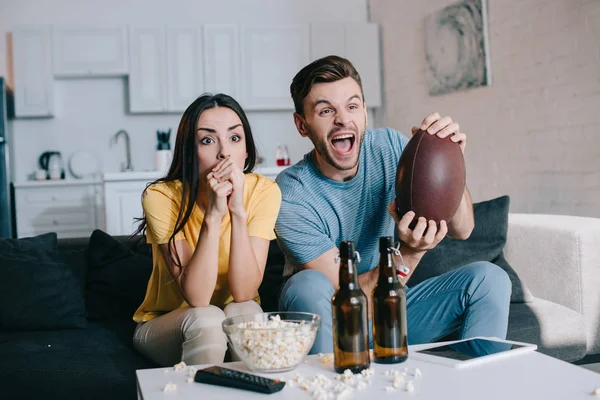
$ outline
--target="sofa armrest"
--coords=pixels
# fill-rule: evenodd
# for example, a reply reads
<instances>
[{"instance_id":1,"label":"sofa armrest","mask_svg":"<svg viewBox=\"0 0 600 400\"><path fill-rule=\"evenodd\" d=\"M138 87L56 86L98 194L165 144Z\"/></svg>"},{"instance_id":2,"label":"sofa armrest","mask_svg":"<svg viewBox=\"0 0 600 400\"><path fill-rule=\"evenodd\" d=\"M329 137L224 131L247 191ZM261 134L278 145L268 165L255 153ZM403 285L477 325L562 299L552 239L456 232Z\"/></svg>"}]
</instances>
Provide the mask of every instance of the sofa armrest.
<instances>
[{"instance_id":1,"label":"sofa armrest","mask_svg":"<svg viewBox=\"0 0 600 400\"><path fill-rule=\"evenodd\" d=\"M509 226L505 254L506 258L522 280L530 289L534 296L560 304L582 314L585 320L588 337L588 353L600 351L600 218L596 218L556 215L530 214L509 214Z\"/></svg>"}]
</instances>

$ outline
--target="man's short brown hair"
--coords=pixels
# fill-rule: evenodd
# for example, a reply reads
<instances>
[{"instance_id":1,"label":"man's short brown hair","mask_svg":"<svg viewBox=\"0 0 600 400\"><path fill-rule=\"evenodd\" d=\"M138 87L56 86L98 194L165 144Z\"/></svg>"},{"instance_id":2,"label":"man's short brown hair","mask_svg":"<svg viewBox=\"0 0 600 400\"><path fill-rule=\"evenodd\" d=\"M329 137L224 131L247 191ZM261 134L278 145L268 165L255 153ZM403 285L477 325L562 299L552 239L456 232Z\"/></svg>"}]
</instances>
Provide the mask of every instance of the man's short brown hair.
<instances>
[{"instance_id":1,"label":"man's short brown hair","mask_svg":"<svg viewBox=\"0 0 600 400\"><path fill-rule=\"evenodd\" d=\"M290 86L290 91L295 107L295 111L302 116L304 111L303 102L315 83L321 83L334 82L349 77L355 80L359 86L364 100L364 95L360 76L350 61L344 58L335 55L331 55L314 61L303 68L296 74Z\"/></svg>"}]
</instances>

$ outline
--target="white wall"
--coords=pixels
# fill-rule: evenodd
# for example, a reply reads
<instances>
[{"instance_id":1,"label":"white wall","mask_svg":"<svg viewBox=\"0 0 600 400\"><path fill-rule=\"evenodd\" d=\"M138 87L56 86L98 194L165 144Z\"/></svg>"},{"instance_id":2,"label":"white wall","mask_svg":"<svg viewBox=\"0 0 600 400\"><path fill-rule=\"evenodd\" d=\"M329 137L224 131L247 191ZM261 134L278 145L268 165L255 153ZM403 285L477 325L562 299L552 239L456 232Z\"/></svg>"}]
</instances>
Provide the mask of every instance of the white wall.
<instances>
[{"instance_id":1,"label":"white wall","mask_svg":"<svg viewBox=\"0 0 600 400\"><path fill-rule=\"evenodd\" d=\"M102 24L231 23L266 23L349 22L368 22L367 0L169 0L109 0L84 2L79 0L0 0L0 73L12 81L12 73L9 61L10 49L10 32L16 25L31 24ZM62 152L65 163L74 151L93 150L99 155L107 172L117 171L125 156L122 141L114 148L109 148L109 138L120 129L126 129L130 135L132 144L132 163L137 170L152 169L154 165L154 148L156 141L156 130L172 129L172 138L175 136L180 115L126 115L126 93L127 83L125 79L79 79L75 80L55 80L56 113L53 119L13 120L12 127L13 178L20 181L36 169L38 155L45 150L57 150ZM313 147L308 139L300 137L294 126L291 111L280 112L252 112L248 113L260 154L266 158L265 164L274 165L276 147L280 143L287 143L294 163Z\"/></svg>"},{"instance_id":2,"label":"white wall","mask_svg":"<svg viewBox=\"0 0 600 400\"><path fill-rule=\"evenodd\" d=\"M476 202L508 193L511 197L511 211L582 215L600 217L600 0L488 0L489 24L493 86L434 97L428 96L424 41L424 17L458 0L370 0L371 21L382 24L385 105L383 122L407 133L429 113L433 111L452 116L468 136L466 155L468 184Z\"/></svg>"}]
</instances>

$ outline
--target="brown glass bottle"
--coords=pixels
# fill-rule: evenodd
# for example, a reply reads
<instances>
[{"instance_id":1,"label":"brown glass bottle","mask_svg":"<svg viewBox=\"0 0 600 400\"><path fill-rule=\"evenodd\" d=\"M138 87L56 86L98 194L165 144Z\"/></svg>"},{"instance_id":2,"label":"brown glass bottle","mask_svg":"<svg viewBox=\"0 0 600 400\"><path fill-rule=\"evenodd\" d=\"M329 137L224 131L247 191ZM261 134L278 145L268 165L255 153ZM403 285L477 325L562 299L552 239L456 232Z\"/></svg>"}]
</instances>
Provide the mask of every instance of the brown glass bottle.
<instances>
[{"instance_id":1,"label":"brown glass bottle","mask_svg":"<svg viewBox=\"0 0 600 400\"><path fill-rule=\"evenodd\" d=\"M354 260L355 249L352 241L341 241L340 248L339 286L332 299L333 332L334 352L334 368L337 373L343 373L347 368L355 374L370 367L368 331L368 298L359 286L357 270Z\"/></svg>"},{"instance_id":2,"label":"brown glass bottle","mask_svg":"<svg viewBox=\"0 0 600 400\"><path fill-rule=\"evenodd\" d=\"M395 263L393 257L393 237L381 237L379 243L380 252L379 273L378 281L372 292L373 318L373 340L374 362L386 364L400 363L406 360L408 356L407 333L406 294L405 288L398 279Z\"/></svg>"}]
</instances>

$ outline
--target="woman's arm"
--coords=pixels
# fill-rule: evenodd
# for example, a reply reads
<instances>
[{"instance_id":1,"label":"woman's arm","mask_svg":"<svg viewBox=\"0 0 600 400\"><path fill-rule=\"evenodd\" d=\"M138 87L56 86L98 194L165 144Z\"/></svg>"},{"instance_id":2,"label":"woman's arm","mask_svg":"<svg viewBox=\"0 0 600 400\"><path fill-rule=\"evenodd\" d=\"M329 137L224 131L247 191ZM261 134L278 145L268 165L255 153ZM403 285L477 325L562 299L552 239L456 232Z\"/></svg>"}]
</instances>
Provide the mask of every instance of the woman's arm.
<instances>
[{"instance_id":1,"label":"woman's arm","mask_svg":"<svg viewBox=\"0 0 600 400\"><path fill-rule=\"evenodd\" d=\"M231 243L229 262L229 270L228 274L230 289L235 302L242 302L250 300L254 298L262 281L266 264L270 242L265 239L249 236L247 224L247 217L232 214Z\"/></svg>"},{"instance_id":2,"label":"woman's arm","mask_svg":"<svg viewBox=\"0 0 600 400\"><path fill-rule=\"evenodd\" d=\"M214 218L205 218L202 224L196 248L192 249L186 240L177 240L172 247L172 253L175 258L175 247L182 267L177 266L170 256L168 249L169 244L160 244L159 248L169 270L179 286L183 296L191 307L203 307L209 305L216 285L218 270L218 259L220 226L221 220Z\"/></svg>"}]
</instances>

